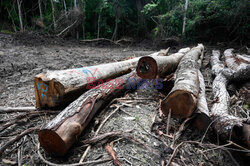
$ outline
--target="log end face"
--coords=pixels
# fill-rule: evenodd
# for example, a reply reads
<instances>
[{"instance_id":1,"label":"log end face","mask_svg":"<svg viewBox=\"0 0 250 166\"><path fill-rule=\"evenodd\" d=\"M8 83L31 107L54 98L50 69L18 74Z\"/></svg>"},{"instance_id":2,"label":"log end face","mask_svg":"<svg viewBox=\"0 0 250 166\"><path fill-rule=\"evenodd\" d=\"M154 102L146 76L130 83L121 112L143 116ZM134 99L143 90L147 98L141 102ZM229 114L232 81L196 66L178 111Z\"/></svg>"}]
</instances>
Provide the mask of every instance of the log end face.
<instances>
[{"instance_id":1,"label":"log end face","mask_svg":"<svg viewBox=\"0 0 250 166\"><path fill-rule=\"evenodd\" d=\"M39 108L54 107L58 106L58 102L63 98L61 97L64 93L64 86L58 82L53 79L52 80L48 80L44 75L38 74L34 79L35 94L36 102L36 107Z\"/></svg>"},{"instance_id":2,"label":"log end face","mask_svg":"<svg viewBox=\"0 0 250 166\"><path fill-rule=\"evenodd\" d=\"M197 113L196 117L193 119L191 123L194 128L196 128L201 131L206 131L209 126L211 123L212 122L209 116L204 113Z\"/></svg>"},{"instance_id":3,"label":"log end face","mask_svg":"<svg viewBox=\"0 0 250 166\"><path fill-rule=\"evenodd\" d=\"M138 62L138 64L136 70L138 76L145 79L152 79L156 78L158 72L158 68L157 63L154 58L147 56L140 58Z\"/></svg>"},{"instance_id":4,"label":"log end face","mask_svg":"<svg viewBox=\"0 0 250 166\"><path fill-rule=\"evenodd\" d=\"M242 127L244 137L244 141L248 148L249 150L250 148L250 125L248 124L243 124L243 129Z\"/></svg>"},{"instance_id":5,"label":"log end face","mask_svg":"<svg viewBox=\"0 0 250 166\"><path fill-rule=\"evenodd\" d=\"M165 116L168 116L170 109L171 111L171 117L178 118L186 118L190 116L195 108L195 104L194 101L193 96L191 93L184 91L175 91L175 92L169 95L166 99L162 101L161 106L162 111Z\"/></svg>"},{"instance_id":6,"label":"log end face","mask_svg":"<svg viewBox=\"0 0 250 166\"><path fill-rule=\"evenodd\" d=\"M57 133L53 131L48 129L44 129L44 130L39 131L38 136L39 141L44 150L48 153L55 156L64 156L67 151L67 150L66 146L64 142Z\"/></svg>"}]
</instances>

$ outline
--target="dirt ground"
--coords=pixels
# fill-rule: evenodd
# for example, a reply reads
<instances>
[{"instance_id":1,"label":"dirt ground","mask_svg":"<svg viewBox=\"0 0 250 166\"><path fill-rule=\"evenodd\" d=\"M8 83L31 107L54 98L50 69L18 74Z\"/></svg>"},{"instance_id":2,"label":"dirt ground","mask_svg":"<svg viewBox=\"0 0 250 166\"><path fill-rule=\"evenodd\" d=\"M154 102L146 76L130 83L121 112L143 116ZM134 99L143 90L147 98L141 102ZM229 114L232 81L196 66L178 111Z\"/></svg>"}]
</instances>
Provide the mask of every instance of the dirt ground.
<instances>
[{"instance_id":1,"label":"dirt ground","mask_svg":"<svg viewBox=\"0 0 250 166\"><path fill-rule=\"evenodd\" d=\"M239 164L242 165L247 165L247 160L244 153L240 153L237 151L230 151L211 145L217 145L221 143L217 136L211 128L205 135L190 127L187 128L172 147L173 139L158 135L158 129L165 132L166 130L167 119L159 115L159 99L164 99L164 93L156 90L136 90L120 97L128 99L117 102L99 113L80 137L78 142L69 151L65 157L61 158L57 158L49 156L40 148L41 153L48 161L59 164L63 164L78 163L86 148L80 141L92 137L94 132L103 120L118 106L121 108L107 121L101 130L100 134L106 133L112 131L124 131L133 129L130 134L145 145L156 151L160 155L156 155L142 147L127 139L117 139L113 140L113 148L117 155L122 165L160 165L163 159L168 160L173 152L174 147L183 141L191 140L200 142L202 138L203 144L191 143L184 143L178 150L172 164L185 165L221 165L226 166ZM9 36L11 35L0 34L0 106L11 107L35 106L35 96L33 84L33 79L35 75L47 70L56 70L74 68L111 62L122 60L128 57L146 55L160 50L155 48L153 50L150 45L135 45L118 46L101 43L84 44L73 41L67 41L54 37L34 34ZM0 165L6 165L6 161L11 161L15 165L21 154L22 165L45 165L37 153L37 147L38 141L36 132L24 137L8 148L1 156ZM34 118L28 118L21 123L12 125L7 129L0 132L0 147L17 134L26 129L36 126L43 126L56 115L45 115ZM207 101L211 107L212 96L211 92L212 78L209 62L212 46L206 48L207 49L201 70L204 75L207 93ZM92 146L84 161L88 161L104 159L109 156L104 147L107 144L100 143ZM170 134L176 133L183 121L174 119L170 120ZM0 126L4 124L6 119L11 120L21 112L17 113L0 114ZM237 105L243 109L245 102L243 97L241 104L238 101ZM183 44L171 50L171 52L176 52L181 47L185 47ZM99 165L115 165L110 161Z\"/></svg>"}]
</instances>

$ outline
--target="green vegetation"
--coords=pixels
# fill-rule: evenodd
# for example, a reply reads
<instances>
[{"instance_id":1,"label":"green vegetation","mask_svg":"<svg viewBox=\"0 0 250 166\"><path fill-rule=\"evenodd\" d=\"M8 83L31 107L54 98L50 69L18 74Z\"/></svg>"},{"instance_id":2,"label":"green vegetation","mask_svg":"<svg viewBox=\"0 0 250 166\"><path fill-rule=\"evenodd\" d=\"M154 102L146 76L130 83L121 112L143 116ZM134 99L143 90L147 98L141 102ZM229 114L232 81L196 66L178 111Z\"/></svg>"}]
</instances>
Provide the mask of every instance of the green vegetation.
<instances>
[{"instance_id":1,"label":"green vegetation","mask_svg":"<svg viewBox=\"0 0 250 166\"><path fill-rule=\"evenodd\" d=\"M142 39L146 38L155 39L165 39L171 37L182 37L187 40L200 41L211 41L215 42L222 41L248 42L250 38L250 9L249 11L250 4L248 0L189 0L186 17L187 15L185 30L185 34L182 33L184 12L185 0L36 0L32 1L26 0L2 0L0 3L0 9L1 11L0 20L3 24L0 26L0 30L17 31L28 30L40 30L57 34L75 22L69 21L63 27L61 24L62 20L70 20L68 17L63 18L63 15L76 7L80 10L81 14L77 16L80 18L74 27L74 31L62 37L71 36L75 37L76 33L81 36L78 37L89 39L101 37L116 40L122 37L127 36ZM21 26L19 14L18 2L21 2L21 8L23 28ZM53 22L53 12L54 15L56 27Z\"/></svg>"}]
</instances>

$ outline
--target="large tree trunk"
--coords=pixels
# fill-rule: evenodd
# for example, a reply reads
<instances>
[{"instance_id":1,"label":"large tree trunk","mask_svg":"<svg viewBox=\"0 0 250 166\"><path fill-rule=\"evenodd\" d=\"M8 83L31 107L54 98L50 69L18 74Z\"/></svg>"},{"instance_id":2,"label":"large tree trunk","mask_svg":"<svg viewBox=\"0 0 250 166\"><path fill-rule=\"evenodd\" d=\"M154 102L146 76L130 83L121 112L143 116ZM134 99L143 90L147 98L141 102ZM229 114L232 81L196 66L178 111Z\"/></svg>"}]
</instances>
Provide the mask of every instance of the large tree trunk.
<instances>
[{"instance_id":1,"label":"large tree trunk","mask_svg":"<svg viewBox=\"0 0 250 166\"><path fill-rule=\"evenodd\" d=\"M213 82L213 91L214 101L215 101L211 109L213 119L215 120L214 125L216 130L220 137L226 140L231 138L243 140L244 143L248 145L248 148L250 148L250 128L249 124L247 124L243 123L243 119L234 116L229 114L230 98L226 88L229 80L227 79L223 73L225 69L224 65L220 62L219 57L220 59L220 55L219 51L214 51L212 52L213 56L211 58L211 63L213 74L216 75L216 76ZM217 67L217 70L213 69ZM234 64L231 65L234 66Z\"/></svg>"},{"instance_id":2,"label":"large tree trunk","mask_svg":"<svg viewBox=\"0 0 250 166\"><path fill-rule=\"evenodd\" d=\"M106 106L109 101L121 94L129 87L131 83L136 84L142 80L138 77L137 77L135 71L130 73L113 80L100 85L95 88L88 91L82 95L76 100L72 103L59 114L51 121L46 125L46 127L39 132L39 140L42 146L47 153L55 155L60 156L64 155L77 139L100 108Z\"/></svg>"},{"instance_id":3,"label":"large tree trunk","mask_svg":"<svg viewBox=\"0 0 250 166\"><path fill-rule=\"evenodd\" d=\"M169 56L163 56L151 57L147 56L140 58L139 62L138 63L136 71L137 71L137 75L142 78L151 79L153 79L159 77L163 77L167 74L169 74L176 70L177 67L181 59L190 49L189 47L187 48L181 49L176 53Z\"/></svg>"},{"instance_id":4,"label":"large tree trunk","mask_svg":"<svg viewBox=\"0 0 250 166\"><path fill-rule=\"evenodd\" d=\"M78 97L87 89L92 88L87 85L100 79L107 79L116 77L129 72L131 68L135 68L140 57L136 58L124 61L87 67L72 69L53 71L48 71L44 73L41 73L35 76L34 81L36 100L36 107L40 108L41 107L51 107L64 106L68 104ZM150 55L155 56L163 52L157 52Z\"/></svg>"},{"instance_id":5,"label":"large tree trunk","mask_svg":"<svg viewBox=\"0 0 250 166\"><path fill-rule=\"evenodd\" d=\"M199 93L199 83L198 72L199 68L198 61L204 50L204 46L200 43L198 46L191 49L181 60L178 66L178 68L176 72L176 79L175 84L173 88L167 97L162 101L161 106L162 111L166 117L168 115L170 110L171 110L171 117L182 118L186 118L190 116L196 108L198 95Z\"/></svg>"},{"instance_id":6,"label":"large tree trunk","mask_svg":"<svg viewBox=\"0 0 250 166\"><path fill-rule=\"evenodd\" d=\"M17 0L18 9L19 17L20 27L20 31L23 32L24 30L22 16L22 9L21 11L22 0Z\"/></svg>"}]
</instances>

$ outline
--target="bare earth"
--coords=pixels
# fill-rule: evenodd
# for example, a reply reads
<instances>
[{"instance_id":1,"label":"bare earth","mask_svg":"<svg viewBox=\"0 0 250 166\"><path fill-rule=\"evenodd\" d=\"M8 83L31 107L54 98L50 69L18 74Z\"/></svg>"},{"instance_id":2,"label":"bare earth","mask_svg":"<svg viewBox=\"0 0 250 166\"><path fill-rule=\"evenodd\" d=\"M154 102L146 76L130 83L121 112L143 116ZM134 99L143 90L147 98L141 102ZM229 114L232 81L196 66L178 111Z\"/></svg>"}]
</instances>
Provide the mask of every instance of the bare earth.
<instances>
[{"instance_id":1,"label":"bare earth","mask_svg":"<svg viewBox=\"0 0 250 166\"><path fill-rule=\"evenodd\" d=\"M159 114L159 100L164 98L164 93L156 90L138 90L124 94L121 98L127 98L113 104L100 112L84 132L77 143L71 148L66 157L60 158L52 157L48 155L40 148L42 155L49 161L54 163L63 164L78 163L86 148L80 141L92 137L94 132L100 124L116 107L121 107L105 124L101 130L100 134L106 133L112 131L124 131L132 129L131 135L139 141L157 152L159 156L154 154L143 147L136 144L132 140L118 138L109 142L113 141L113 148L117 155L122 165L160 165L163 158L168 161L175 147L183 141L190 140L201 142L201 138L204 144L190 143L184 143L178 150L173 160L173 163L181 165L235 165L234 159L241 165L247 165L246 161L239 152L231 151L234 157L230 156L230 152L221 148L216 147L210 144L218 145L219 141L211 128L205 135L190 127L187 128L176 142L172 145L173 139L162 136L159 136L159 130L165 133L166 129L167 119ZM48 38L31 35L24 37L22 35L14 37L8 35L0 34L0 106L13 107L34 106L35 102L35 97L33 83L34 76L46 70L56 70L81 67L123 60L128 57L149 55L149 54L160 50L144 47L127 45L125 46L118 46L102 44L80 44L75 41L66 41L56 38ZM37 154L37 147L38 141L36 132L26 136L11 146L4 152L0 158L16 162L18 157L18 151L21 151L23 165L39 165L44 163ZM13 125L0 133L0 147L13 137L13 133L17 134L26 129L31 127L44 125L56 115L47 115L29 119L28 117L23 123ZM207 52L203 63L202 72L204 76L206 85L208 104L212 101L211 90L212 78L209 63L209 59L211 52L211 47L207 47ZM109 156L104 147L107 143L102 142L93 145L84 161L105 159ZM177 132L182 122L181 120L171 119L170 124L170 136ZM4 124L5 119L11 120L17 115L22 113L0 114L0 126ZM114 165L112 161L101 164L102 165ZM0 160L0 165L6 165L4 161ZM176 49L170 52L176 52Z\"/></svg>"}]
</instances>

